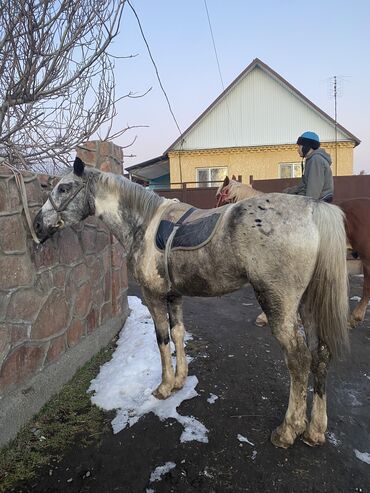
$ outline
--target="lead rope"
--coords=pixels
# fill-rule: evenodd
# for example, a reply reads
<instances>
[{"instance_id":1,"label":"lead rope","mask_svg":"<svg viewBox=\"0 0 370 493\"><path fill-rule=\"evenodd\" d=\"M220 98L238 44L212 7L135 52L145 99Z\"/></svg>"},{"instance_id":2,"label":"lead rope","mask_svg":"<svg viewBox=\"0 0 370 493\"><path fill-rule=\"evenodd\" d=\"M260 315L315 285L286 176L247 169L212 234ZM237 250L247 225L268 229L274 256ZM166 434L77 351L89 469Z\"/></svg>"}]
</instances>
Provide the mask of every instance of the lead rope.
<instances>
[{"instance_id":1,"label":"lead rope","mask_svg":"<svg viewBox=\"0 0 370 493\"><path fill-rule=\"evenodd\" d=\"M34 229L29 210L26 191L23 176L19 170L13 166L8 163L4 162L2 164L11 170L14 176L15 180L21 199L23 208L28 226L32 237L34 242L38 244L40 243L39 239L38 239Z\"/></svg>"}]
</instances>

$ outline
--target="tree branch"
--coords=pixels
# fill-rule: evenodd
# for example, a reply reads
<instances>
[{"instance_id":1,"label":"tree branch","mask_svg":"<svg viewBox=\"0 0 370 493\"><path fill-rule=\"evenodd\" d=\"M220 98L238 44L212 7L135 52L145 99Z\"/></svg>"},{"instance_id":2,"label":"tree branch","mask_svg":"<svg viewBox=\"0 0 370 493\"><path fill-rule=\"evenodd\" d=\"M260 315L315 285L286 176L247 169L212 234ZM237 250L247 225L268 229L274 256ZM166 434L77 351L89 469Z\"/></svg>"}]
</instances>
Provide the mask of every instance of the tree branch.
<instances>
[{"instance_id":1,"label":"tree branch","mask_svg":"<svg viewBox=\"0 0 370 493\"><path fill-rule=\"evenodd\" d=\"M15 164L40 167L59 166L68 162L71 153L78 144L89 139L105 125L107 129L105 139L117 138L133 126L113 132L113 118L117 116L116 103L123 98L143 97L131 92L117 99L115 94L114 63L116 58L107 52L112 40L117 36L126 0L41 0L2 0L0 7L0 157L13 158Z\"/></svg>"}]
</instances>

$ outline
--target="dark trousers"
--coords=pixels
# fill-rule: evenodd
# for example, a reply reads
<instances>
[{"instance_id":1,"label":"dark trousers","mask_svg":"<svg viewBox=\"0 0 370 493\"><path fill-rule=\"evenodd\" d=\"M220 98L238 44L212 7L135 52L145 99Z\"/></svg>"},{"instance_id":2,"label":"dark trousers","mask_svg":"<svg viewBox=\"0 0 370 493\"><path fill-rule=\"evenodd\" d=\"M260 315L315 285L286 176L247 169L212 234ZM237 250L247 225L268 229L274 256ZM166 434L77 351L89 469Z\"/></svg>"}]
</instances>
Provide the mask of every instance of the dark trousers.
<instances>
[{"instance_id":1,"label":"dark trousers","mask_svg":"<svg viewBox=\"0 0 370 493\"><path fill-rule=\"evenodd\" d=\"M321 200L328 203L332 203L333 201L333 197L332 195L328 195L328 196L323 197Z\"/></svg>"}]
</instances>

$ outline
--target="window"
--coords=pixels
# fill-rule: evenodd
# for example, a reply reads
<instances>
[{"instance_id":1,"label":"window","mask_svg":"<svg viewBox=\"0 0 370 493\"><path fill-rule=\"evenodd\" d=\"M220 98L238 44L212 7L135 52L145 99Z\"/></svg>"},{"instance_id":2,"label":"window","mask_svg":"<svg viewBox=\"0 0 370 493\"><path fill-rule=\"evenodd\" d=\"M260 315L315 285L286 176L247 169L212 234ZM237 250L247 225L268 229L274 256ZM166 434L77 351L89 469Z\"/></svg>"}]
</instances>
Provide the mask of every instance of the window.
<instances>
[{"instance_id":1,"label":"window","mask_svg":"<svg viewBox=\"0 0 370 493\"><path fill-rule=\"evenodd\" d=\"M295 178L300 177L302 176L301 163L280 163L279 166L279 177L282 178Z\"/></svg>"},{"instance_id":2,"label":"window","mask_svg":"<svg viewBox=\"0 0 370 493\"><path fill-rule=\"evenodd\" d=\"M210 187L219 186L221 183L211 183L214 182L222 182L227 174L227 167L216 167L212 168L196 168L196 177L197 187Z\"/></svg>"}]
</instances>

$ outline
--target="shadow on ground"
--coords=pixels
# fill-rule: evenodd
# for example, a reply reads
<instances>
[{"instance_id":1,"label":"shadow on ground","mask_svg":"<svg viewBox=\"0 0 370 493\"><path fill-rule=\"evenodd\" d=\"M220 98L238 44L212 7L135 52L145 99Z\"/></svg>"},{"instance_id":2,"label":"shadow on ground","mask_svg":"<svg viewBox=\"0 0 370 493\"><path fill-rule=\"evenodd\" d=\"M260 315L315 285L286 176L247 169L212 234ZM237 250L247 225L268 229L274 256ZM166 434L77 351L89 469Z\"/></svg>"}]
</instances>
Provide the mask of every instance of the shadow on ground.
<instances>
[{"instance_id":1,"label":"shadow on ground","mask_svg":"<svg viewBox=\"0 0 370 493\"><path fill-rule=\"evenodd\" d=\"M175 421L160 422L155 415L147 415L131 428L114 435L109 430L100 442L92 446L84 447L77 442L59 464L48 467L32 483L14 491L61 492L137 493L142 492L303 492L370 492L370 464L360 461L353 450L370 453L370 317L351 334L352 355L347 361L332 366L328 384L328 408L329 422L327 443L322 448L310 448L299 440L290 450L274 449L269 440L270 432L282 421L288 400L288 376L279 347L267 328L258 328L252 323L260 311L251 288L247 286L233 294L218 298L186 298L184 305L185 325L194 338L188 344L188 351L194 357L188 373L198 376L198 397L183 403L178 411L182 414L193 415L209 429L209 443L189 442L180 444L181 426ZM177 465L159 481L150 482L150 476L155 468L171 461ZM352 278L351 283L351 296L360 294L361 278ZM137 286L132 283L128 294L140 296ZM207 401L211 393L219 397L212 405ZM254 444L238 441L238 433Z\"/></svg>"}]
</instances>

